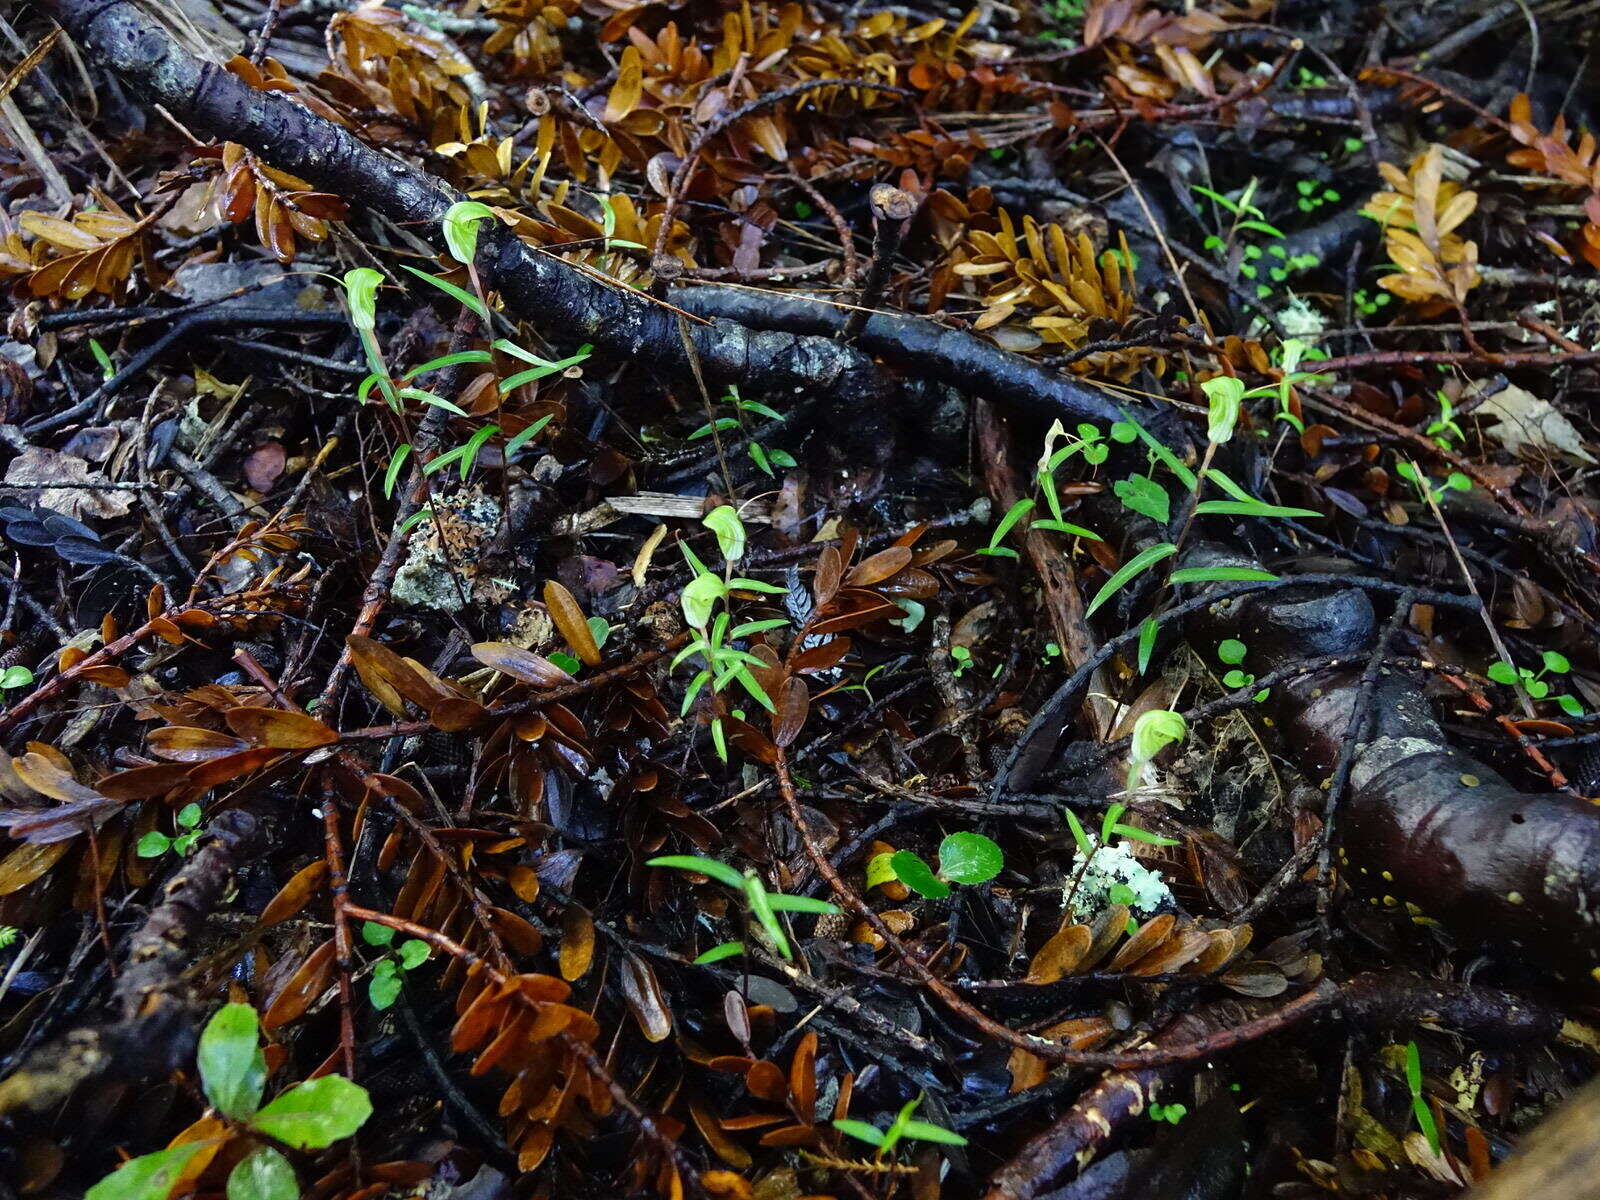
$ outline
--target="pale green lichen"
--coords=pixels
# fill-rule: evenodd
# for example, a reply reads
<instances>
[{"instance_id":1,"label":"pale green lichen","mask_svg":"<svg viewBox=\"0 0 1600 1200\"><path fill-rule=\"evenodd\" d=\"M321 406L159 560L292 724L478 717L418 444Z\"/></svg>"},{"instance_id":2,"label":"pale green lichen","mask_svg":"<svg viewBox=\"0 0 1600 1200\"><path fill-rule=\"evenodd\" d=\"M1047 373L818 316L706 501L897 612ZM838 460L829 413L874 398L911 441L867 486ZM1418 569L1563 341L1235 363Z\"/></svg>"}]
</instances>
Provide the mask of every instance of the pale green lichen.
<instances>
[{"instance_id":1,"label":"pale green lichen","mask_svg":"<svg viewBox=\"0 0 1600 1200\"><path fill-rule=\"evenodd\" d=\"M1077 879L1081 870L1082 876L1072 900L1072 911L1075 919L1087 921L1113 904L1112 889L1117 888L1120 902L1126 903L1133 912L1144 915L1153 914L1172 901L1171 891L1158 874L1139 861L1131 852L1126 841L1108 846L1096 846L1085 871L1082 850L1076 855L1070 879Z\"/></svg>"}]
</instances>

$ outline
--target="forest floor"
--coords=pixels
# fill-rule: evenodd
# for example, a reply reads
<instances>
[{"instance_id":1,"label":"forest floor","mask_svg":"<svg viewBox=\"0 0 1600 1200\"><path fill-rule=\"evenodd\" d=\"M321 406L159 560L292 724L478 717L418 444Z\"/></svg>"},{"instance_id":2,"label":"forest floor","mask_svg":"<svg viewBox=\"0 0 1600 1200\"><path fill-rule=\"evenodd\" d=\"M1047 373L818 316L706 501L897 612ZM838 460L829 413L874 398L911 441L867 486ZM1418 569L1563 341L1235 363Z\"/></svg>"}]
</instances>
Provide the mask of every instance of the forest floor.
<instances>
[{"instance_id":1,"label":"forest floor","mask_svg":"<svg viewBox=\"0 0 1600 1200\"><path fill-rule=\"evenodd\" d=\"M1600 498L1595 409L1600 379L1600 65L1593 0L1045 0L1020 6L680 0L35 0L0 17L0 272L11 297L0 371L0 1199L666 1197L1044 1200L1597 1195L1600 1022Z\"/></svg>"}]
</instances>

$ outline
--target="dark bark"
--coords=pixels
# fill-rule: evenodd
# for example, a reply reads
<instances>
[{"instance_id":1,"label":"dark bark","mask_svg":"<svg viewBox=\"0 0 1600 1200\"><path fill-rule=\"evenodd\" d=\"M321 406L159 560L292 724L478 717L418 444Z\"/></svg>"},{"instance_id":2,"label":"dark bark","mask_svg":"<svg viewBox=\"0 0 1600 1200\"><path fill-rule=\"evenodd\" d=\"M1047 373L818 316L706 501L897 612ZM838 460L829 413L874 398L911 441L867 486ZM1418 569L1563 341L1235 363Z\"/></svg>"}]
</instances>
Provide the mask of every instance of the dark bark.
<instances>
[{"instance_id":1,"label":"dark bark","mask_svg":"<svg viewBox=\"0 0 1600 1200\"><path fill-rule=\"evenodd\" d=\"M460 195L441 181L366 145L349 132L274 92L256 91L221 67L194 59L129 0L49 0L48 6L63 26L147 101L160 104L191 129L246 145L270 164L443 244L438 222ZM696 373L674 311L625 286L603 282L550 255L533 251L502 226L484 230L478 262L488 284L500 290L510 309L556 340L593 343L608 358L634 360L677 380L692 380ZM848 403L884 402L890 397L890 381L864 350L820 335L834 330L821 320L793 333L718 319L708 324L686 322L701 373L714 386L737 383L754 396L816 391ZM1116 412L1096 391L1014 357L972 336L911 318L873 316L860 343L899 366L1062 418L1106 420ZM779 303L765 293L758 298L761 307Z\"/></svg>"},{"instance_id":2,"label":"dark bark","mask_svg":"<svg viewBox=\"0 0 1600 1200\"><path fill-rule=\"evenodd\" d=\"M135 1079L161 1077L189 1062L196 1040L193 1000L184 976L194 957L193 943L207 917L220 902L239 860L251 851L260 825L255 817L240 809L222 814L209 824L207 840L164 888L164 898L131 939L127 960L113 993L121 1019L106 1026L75 1030L57 1043L35 1050L0 1086L0 1117L18 1111L41 1112L58 1106L86 1081L98 1078Z\"/></svg>"},{"instance_id":3,"label":"dark bark","mask_svg":"<svg viewBox=\"0 0 1600 1200\"><path fill-rule=\"evenodd\" d=\"M1600 946L1600 807L1561 793L1523 793L1482 762L1448 745L1417 680L1386 670L1375 688L1366 734L1356 750L1347 793L1340 804L1337 860L1345 880L1382 908L1409 902L1463 941L1492 943L1535 959L1566 980L1594 982ZM1238 638L1249 647L1251 670L1264 673L1298 659L1332 653L1361 655L1374 644L1380 623L1367 593L1318 585L1221 602L1190 616L1187 635L1203 653L1225 638ZM1263 706L1282 748L1315 785L1330 781L1359 695L1360 668L1348 667L1278 685ZM1192 551L1185 564L1258 564L1210 546Z\"/></svg>"},{"instance_id":4,"label":"dark bark","mask_svg":"<svg viewBox=\"0 0 1600 1200\"><path fill-rule=\"evenodd\" d=\"M1138 407L1134 402L1124 402L1002 350L972 334L918 317L875 311L868 314L854 338L855 345L899 369L1040 416L1111 422ZM777 295L745 289L698 286L674 291L672 301L697 315L727 319L751 328L777 329L822 338L842 337L852 310L802 295Z\"/></svg>"}]
</instances>

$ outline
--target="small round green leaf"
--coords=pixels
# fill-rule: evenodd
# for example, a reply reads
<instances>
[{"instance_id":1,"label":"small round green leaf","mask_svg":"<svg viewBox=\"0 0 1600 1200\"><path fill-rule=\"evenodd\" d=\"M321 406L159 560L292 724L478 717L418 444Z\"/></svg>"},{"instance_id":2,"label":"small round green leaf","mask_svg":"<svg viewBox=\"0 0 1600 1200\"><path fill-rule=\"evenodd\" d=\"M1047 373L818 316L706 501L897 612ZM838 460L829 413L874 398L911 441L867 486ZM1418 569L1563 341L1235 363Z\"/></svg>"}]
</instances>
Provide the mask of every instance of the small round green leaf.
<instances>
[{"instance_id":1,"label":"small round green leaf","mask_svg":"<svg viewBox=\"0 0 1600 1200\"><path fill-rule=\"evenodd\" d=\"M1489 665L1487 672L1488 678L1497 683L1509 686L1517 683L1518 675L1516 669L1502 660Z\"/></svg>"},{"instance_id":2,"label":"small round green leaf","mask_svg":"<svg viewBox=\"0 0 1600 1200\"><path fill-rule=\"evenodd\" d=\"M329 1075L294 1086L261 1109L250 1122L253 1127L297 1149L320 1149L355 1133L372 1114L372 1105L366 1089L341 1076Z\"/></svg>"},{"instance_id":3,"label":"small round green leaf","mask_svg":"<svg viewBox=\"0 0 1600 1200\"><path fill-rule=\"evenodd\" d=\"M891 855L891 864L898 879L908 887L926 898L937 899L948 897L951 893L950 887L936 876L930 867L921 857L910 851L902 850Z\"/></svg>"},{"instance_id":4,"label":"small round green leaf","mask_svg":"<svg viewBox=\"0 0 1600 1200\"><path fill-rule=\"evenodd\" d=\"M300 1189L292 1167L282 1154L269 1147L260 1147L237 1164L229 1176L226 1189L227 1200L298 1200Z\"/></svg>"},{"instance_id":5,"label":"small round green leaf","mask_svg":"<svg viewBox=\"0 0 1600 1200\"><path fill-rule=\"evenodd\" d=\"M986 882L998 875L1004 864L1003 851L993 840L982 834L974 832L957 832L949 835L942 841L939 852L940 873L947 879L968 885Z\"/></svg>"},{"instance_id":6,"label":"small round green leaf","mask_svg":"<svg viewBox=\"0 0 1600 1200\"><path fill-rule=\"evenodd\" d=\"M1564 655L1554 651L1544 651L1542 657L1544 667L1547 671L1557 674L1567 674L1571 668L1570 662Z\"/></svg>"},{"instance_id":7,"label":"small round green leaf","mask_svg":"<svg viewBox=\"0 0 1600 1200\"><path fill-rule=\"evenodd\" d=\"M1241 640L1229 638L1222 641L1217 648L1217 655L1220 661L1229 665L1237 665L1242 663L1247 653L1247 646Z\"/></svg>"},{"instance_id":8,"label":"small round green leaf","mask_svg":"<svg viewBox=\"0 0 1600 1200\"><path fill-rule=\"evenodd\" d=\"M421 965L430 956L431 948L427 942L420 939L409 939L399 947L399 955L401 966L407 971L412 970Z\"/></svg>"}]
</instances>

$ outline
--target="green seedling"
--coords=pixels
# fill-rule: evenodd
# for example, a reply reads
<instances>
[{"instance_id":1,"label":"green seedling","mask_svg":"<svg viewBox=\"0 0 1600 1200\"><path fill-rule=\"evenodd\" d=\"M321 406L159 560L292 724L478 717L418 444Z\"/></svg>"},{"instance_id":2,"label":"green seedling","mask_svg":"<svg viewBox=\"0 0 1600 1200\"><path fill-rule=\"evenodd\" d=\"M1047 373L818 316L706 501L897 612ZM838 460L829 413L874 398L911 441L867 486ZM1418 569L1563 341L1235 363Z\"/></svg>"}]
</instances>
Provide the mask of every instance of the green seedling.
<instances>
[{"instance_id":1,"label":"green seedling","mask_svg":"<svg viewBox=\"0 0 1600 1200\"><path fill-rule=\"evenodd\" d=\"M1527 668L1520 668L1501 660L1490 665L1486 674L1492 681L1507 686L1520 686L1535 702L1551 698L1567 716L1577 717L1583 715L1584 709L1578 698L1569 693L1550 697L1550 683L1545 681L1545 675L1566 675L1570 670L1570 662L1564 655L1554 651L1543 651L1541 669L1536 673Z\"/></svg>"},{"instance_id":2,"label":"green seedling","mask_svg":"<svg viewBox=\"0 0 1600 1200\"><path fill-rule=\"evenodd\" d=\"M866 1122L845 1118L835 1119L831 1124L843 1133L876 1148L878 1158L882 1159L891 1153L901 1141L922 1141L954 1146L963 1146L969 1143L963 1136L937 1125L914 1119L913 1115L923 1098L920 1093L916 1098L904 1105L886 1130L882 1130Z\"/></svg>"},{"instance_id":3,"label":"green seedling","mask_svg":"<svg viewBox=\"0 0 1600 1200\"><path fill-rule=\"evenodd\" d=\"M975 832L957 832L944 837L939 850L939 869L937 874L921 856L907 850L875 856L868 866L869 885L875 876L882 883L885 870L924 898L941 899L951 895L950 883L972 885L984 883L998 875L1004 864L1003 852L991 838Z\"/></svg>"},{"instance_id":4,"label":"green seedling","mask_svg":"<svg viewBox=\"0 0 1600 1200\"><path fill-rule=\"evenodd\" d=\"M1247 653L1247 647L1243 642L1236 639L1226 639L1217 646L1217 654L1219 661L1231 668L1222 677L1223 685L1231 689L1240 689L1248 687L1255 682L1255 676L1241 668ZM1263 688L1252 697L1255 702L1259 703L1265 700L1269 694L1270 689Z\"/></svg>"},{"instance_id":5,"label":"green seedling","mask_svg":"<svg viewBox=\"0 0 1600 1200\"><path fill-rule=\"evenodd\" d=\"M1452 490L1465 492L1470 491L1472 484L1468 476L1460 472L1451 472L1442 483L1434 484L1409 458L1398 462L1395 468L1396 474L1411 483L1424 503L1438 504L1442 497Z\"/></svg>"},{"instance_id":6,"label":"green seedling","mask_svg":"<svg viewBox=\"0 0 1600 1200\"><path fill-rule=\"evenodd\" d=\"M949 654L953 662L952 675L956 678L960 678L973 664L973 657L969 648L960 645L950 647Z\"/></svg>"},{"instance_id":7,"label":"green seedling","mask_svg":"<svg viewBox=\"0 0 1600 1200\"><path fill-rule=\"evenodd\" d=\"M1175 1125L1182 1121L1189 1111L1183 1103L1164 1104L1153 1102L1148 1107L1147 1112L1151 1119L1158 1122L1165 1122Z\"/></svg>"},{"instance_id":8,"label":"green seedling","mask_svg":"<svg viewBox=\"0 0 1600 1200\"><path fill-rule=\"evenodd\" d=\"M721 861L701 856L668 855L649 859L645 865L682 870L706 876L740 893L745 902L749 916L754 918L780 955L789 961L794 958L785 930L775 915L779 912L793 912L818 915L836 914L842 910L833 904L808 897L769 892L753 870L742 873ZM744 952L744 942L734 941L719 944L695 959L697 963L714 962Z\"/></svg>"},{"instance_id":9,"label":"green seedling","mask_svg":"<svg viewBox=\"0 0 1600 1200\"><path fill-rule=\"evenodd\" d=\"M229 1200L294 1200L303 1194L293 1166L277 1146L300 1151L320 1150L351 1136L371 1117L372 1105L366 1089L339 1075L327 1075L295 1085L262 1105L268 1073L260 1041L258 1016L248 1004L225 1004L207 1024L199 1040L196 1058L201 1085L207 1100L229 1124L221 1136L189 1142L130 1159L87 1191L85 1200L165 1200L196 1155L226 1139L245 1138L251 1149L232 1169L225 1187Z\"/></svg>"},{"instance_id":10,"label":"green seedling","mask_svg":"<svg viewBox=\"0 0 1600 1200\"><path fill-rule=\"evenodd\" d=\"M1424 1135L1434 1155L1441 1155L1441 1146L1439 1132L1434 1116L1424 1094L1419 1052L1416 1042L1407 1042L1404 1065L1405 1075L1412 1100L1412 1107L1419 1129Z\"/></svg>"},{"instance_id":11,"label":"green seedling","mask_svg":"<svg viewBox=\"0 0 1600 1200\"><path fill-rule=\"evenodd\" d=\"M403 974L419 967L428 959L431 949L426 941L411 938L394 947L396 932L392 927L368 921L362 926L362 939L368 945L390 951L375 965L368 986L369 999L375 1008L383 1010L392 1006L401 991Z\"/></svg>"},{"instance_id":12,"label":"green seedling","mask_svg":"<svg viewBox=\"0 0 1600 1200\"><path fill-rule=\"evenodd\" d=\"M1447 393L1441 389L1436 394L1440 404L1440 416L1426 427L1427 435L1434 438L1437 444L1448 450L1452 448L1452 438L1455 444L1465 443L1466 437L1464 431L1454 419L1454 406Z\"/></svg>"},{"instance_id":13,"label":"green seedling","mask_svg":"<svg viewBox=\"0 0 1600 1200\"><path fill-rule=\"evenodd\" d=\"M723 505L703 518L703 523L715 533L727 567L721 576L709 569L683 542L679 545L695 577L680 593L680 603L686 622L697 635L673 658L672 669L697 654L705 664L691 681L682 703L681 714L686 715L701 690L708 687L718 697L733 681L770 713L775 711L774 704L749 669L766 665L761 659L732 645L735 641L788 624L784 617L744 623L730 627L732 594L739 590L784 595L787 589L753 579L731 577L732 566L744 553L748 539L735 509ZM727 762L726 734L720 714L710 722L714 745L719 758Z\"/></svg>"},{"instance_id":14,"label":"green seedling","mask_svg":"<svg viewBox=\"0 0 1600 1200\"><path fill-rule=\"evenodd\" d=\"M30 685L35 682L35 676L29 668L19 665L13 665L5 668L0 673L0 690L10 690Z\"/></svg>"},{"instance_id":15,"label":"green seedling","mask_svg":"<svg viewBox=\"0 0 1600 1200\"><path fill-rule=\"evenodd\" d=\"M182 857L188 856L203 833L199 828L203 813L199 804L191 803L184 806L176 815L175 822L181 833L171 837L158 831L151 830L141 837L136 846L137 856L147 858L157 858L171 851Z\"/></svg>"}]
</instances>

